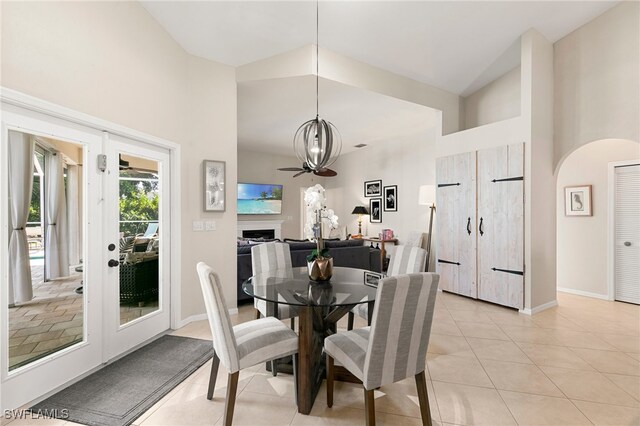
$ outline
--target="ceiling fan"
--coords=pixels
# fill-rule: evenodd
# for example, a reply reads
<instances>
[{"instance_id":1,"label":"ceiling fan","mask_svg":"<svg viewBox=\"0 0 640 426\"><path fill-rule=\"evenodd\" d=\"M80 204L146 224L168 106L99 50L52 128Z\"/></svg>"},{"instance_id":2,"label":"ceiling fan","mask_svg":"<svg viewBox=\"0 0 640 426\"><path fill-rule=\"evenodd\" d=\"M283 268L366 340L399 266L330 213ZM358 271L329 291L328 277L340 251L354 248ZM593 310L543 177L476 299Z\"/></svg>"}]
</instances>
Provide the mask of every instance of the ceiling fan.
<instances>
[{"instance_id":1,"label":"ceiling fan","mask_svg":"<svg viewBox=\"0 0 640 426\"><path fill-rule=\"evenodd\" d=\"M299 173L294 174L294 178L306 173L312 173L315 175L325 177L332 177L338 175L335 171L327 168L323 168L319 170L315 170L310 167L305 161L302 165L302 168L298 167L287 167L277 169L280 171L293 171Z\"/></svg>"}]
</instances>

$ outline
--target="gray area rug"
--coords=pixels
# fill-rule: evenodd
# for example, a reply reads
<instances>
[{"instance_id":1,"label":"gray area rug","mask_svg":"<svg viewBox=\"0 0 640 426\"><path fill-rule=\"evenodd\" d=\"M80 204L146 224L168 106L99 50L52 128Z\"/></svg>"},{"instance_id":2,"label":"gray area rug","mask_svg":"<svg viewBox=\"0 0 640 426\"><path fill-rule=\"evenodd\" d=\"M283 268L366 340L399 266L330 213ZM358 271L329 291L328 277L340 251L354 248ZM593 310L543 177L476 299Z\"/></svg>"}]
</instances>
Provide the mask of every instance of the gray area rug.
<instances>
[{"instance_id":1,"label":"gray area rug","mask_svg":"<svg viewBox=\"0 0 640 426\"><path fill-rule=\"evenodd\" d=\"M46 412L68 413L68 420L82 424L100 426L120 426L129 425L164 396L212 357L213 349L211 341L167 335L160 338L57 393L30 409L35 412Z\"/></svg>"}]
</instances>

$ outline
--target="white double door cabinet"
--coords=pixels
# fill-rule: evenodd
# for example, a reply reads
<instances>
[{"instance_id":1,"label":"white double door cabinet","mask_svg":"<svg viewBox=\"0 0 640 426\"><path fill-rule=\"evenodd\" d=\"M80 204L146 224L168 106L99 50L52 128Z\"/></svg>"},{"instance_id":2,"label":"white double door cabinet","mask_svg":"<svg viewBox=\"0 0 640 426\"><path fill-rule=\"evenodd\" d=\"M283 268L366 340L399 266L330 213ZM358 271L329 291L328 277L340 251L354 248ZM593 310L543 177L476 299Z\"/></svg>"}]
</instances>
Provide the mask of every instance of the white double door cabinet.
<instances>
[{"instance_id":1,"label":"white double door cabinet","mask_svg":"<svg viewBox=\"0 0 640 426\"><path fill-rule=\"evenodd\" d=\"M443 290L515 308L522 309L524 304L524 154L524 145L520 143L440 158L436 160L437 202L437 228L438 234L437 257L437 270L440 275L440 286Z\"/></svg>"}]
</instances>

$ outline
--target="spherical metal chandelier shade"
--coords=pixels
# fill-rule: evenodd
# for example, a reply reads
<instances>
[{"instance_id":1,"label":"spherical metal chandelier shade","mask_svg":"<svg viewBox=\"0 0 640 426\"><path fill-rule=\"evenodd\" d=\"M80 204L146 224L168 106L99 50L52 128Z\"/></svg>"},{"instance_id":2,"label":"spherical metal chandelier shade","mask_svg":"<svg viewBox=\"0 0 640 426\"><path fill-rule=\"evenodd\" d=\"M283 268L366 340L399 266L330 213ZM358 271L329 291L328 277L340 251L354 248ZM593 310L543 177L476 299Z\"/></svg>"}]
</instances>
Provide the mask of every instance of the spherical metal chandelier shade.
<instances>
[{"instance_id":1,"label":"spherical metal chandelier shade","mask_svg":"<svg viewBox=\"0 0 640 426\"><path fill-rule=\"evenodd\" d=\"M321 119L317 117L302 124L298 129L294 137L294 150L298 158L309 167L312 171L321 171L325 169L335 162L341 151L342 146L342 142L340 134L335 126L330 122Z\"/></svg>"}]
</instances>

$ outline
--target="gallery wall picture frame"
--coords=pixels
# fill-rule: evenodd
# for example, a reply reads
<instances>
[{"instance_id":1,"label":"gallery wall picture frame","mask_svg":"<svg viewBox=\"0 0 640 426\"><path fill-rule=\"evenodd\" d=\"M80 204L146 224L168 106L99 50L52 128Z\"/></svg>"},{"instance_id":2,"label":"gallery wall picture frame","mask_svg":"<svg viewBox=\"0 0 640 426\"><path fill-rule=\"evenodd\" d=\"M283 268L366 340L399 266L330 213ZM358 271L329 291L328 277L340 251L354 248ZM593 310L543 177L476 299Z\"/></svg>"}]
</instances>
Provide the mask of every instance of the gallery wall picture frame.
<instances>
[{"instance_id":1,"label":"gallery wall picture frame","mask_svg":"<svg viewBox=\"0 0 640 426\"><path fill-rule=\"evenodd\" d=\"M397 185L392 185L388 186L384 186L383 190L384 208L384 212L397 212L397 201L398 203L397 194Z\"/></svg>"},{"instance_id":2,"label":"gallery wall picture frame","mask_svg":"<svg viewBox=\"0 0 640 426\"><path fill-rule=\"evenodd\" d=\"M592 216L592 185L582 185L580 186L571 186L565 187L565 216Z\"/></svg>"},{"instance_id":3,"label":"gallery wall picture frame","mask_svg":"<svg viewBox=\"0 0 640 426\"><path fill-rule=\"evenodd\" d=\"M382 180L374 180L370 181L364 181L364 197L382 197Z\"/></svg>"},{"instance_id":4,"label":"gallery wall picture frame","mask_svg":"<svg viewBox=\"0 0 640 426\"><path fill-rule=\"evenodd\" d=\"M383 208L382 203L382 198L371 198L369 201L370 223L382 223L382 212Z\"/></svg>"},{"instance_id":5,"label":"gallery wall picture frame","mask_svg":"<svg viewBox=\"0 0 640 426\"><path fill-rule=\"evenodd\" d=\"M203 160L203 182L204 212L224 212L226 209L226 191L225 187L226 179L226 161Z\"/></svg>"}]
</instances>

